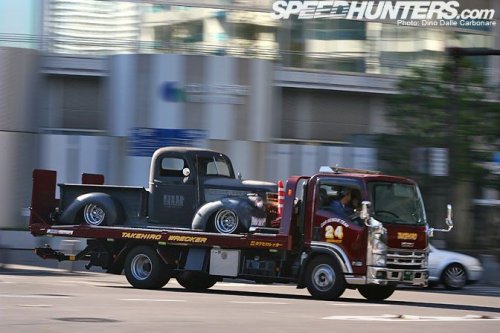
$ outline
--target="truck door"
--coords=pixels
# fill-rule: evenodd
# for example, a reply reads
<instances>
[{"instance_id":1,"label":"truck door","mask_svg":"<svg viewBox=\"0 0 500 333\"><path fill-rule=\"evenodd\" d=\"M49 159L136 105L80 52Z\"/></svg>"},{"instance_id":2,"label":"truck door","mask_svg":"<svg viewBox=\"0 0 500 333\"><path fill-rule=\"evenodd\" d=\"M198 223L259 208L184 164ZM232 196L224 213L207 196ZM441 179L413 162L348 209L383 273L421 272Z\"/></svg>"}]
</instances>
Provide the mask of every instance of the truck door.
<instances>
[{"instance_id":1,"label":"truck door","mask_svg":"<svg viewBox=\"0 0 500 333\"><path fill-rule=\"evenodd\" d=\"M361 207L362 191L362 184L355 180L349 179L323 177L318 179L314 189L315 197L313 220L312 240L317 242L328 243L333 247L340 248L353 260L359 262L363 262L366 250L366 234L363 222L359 217L359 212Z\"/></svg>"},{"instance_id":2,"label":"truck door","mask_svg":"<svg viewBox=\"0 0 500 333\"><path fill-rule=\"evenodd\" d=\"M195 177L193 172L188 174L187 170L194 170L189 165L186 159L181 155L178 156L170 154L169 155L161 156L157 162L155 168L156 168L151 191L150 212L151 222L173 226L190 228L196 205Z\"/></svg>"}]
</instances>

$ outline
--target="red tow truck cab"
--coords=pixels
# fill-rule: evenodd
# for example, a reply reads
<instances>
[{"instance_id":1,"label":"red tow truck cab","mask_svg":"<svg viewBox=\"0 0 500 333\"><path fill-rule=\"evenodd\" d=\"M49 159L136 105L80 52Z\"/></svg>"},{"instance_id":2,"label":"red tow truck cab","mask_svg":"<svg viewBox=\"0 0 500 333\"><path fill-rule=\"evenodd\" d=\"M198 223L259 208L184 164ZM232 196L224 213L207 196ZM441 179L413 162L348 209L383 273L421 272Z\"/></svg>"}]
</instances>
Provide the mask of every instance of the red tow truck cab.
<instances>
[{"instance_id":1,"label":"red tow truck cab","mask_svg":"<svg viewBox=\"0 0 500 333\"><path fill-rule=\"evenodd\" d=\"M93 225L86 223L59 225L54 217L60 214L60 200L55 198L56 172L44 170L34 170L30 230L34 236L46 235L83 238L87 239L87 247L79 253L68 254L46 247L36 249L37 254L46 259L69 260L88 260L88 266L100 266L109 273L120 274L124 271L127 279L134 287L152 289L161 288L173 277L188 290L205 290L224 278L237 278L269 283L295 283L298 288L307 288L313 297L332 301L341 296L346 288L357 289L368 300L383 300L391 296L399 284L426 287L428 279L427 265L428 237L433 229L428 228L423 202L417 185L412 180L363 170L345 169L330 169L312 176L293 176L286 181L283 214L266 226L259 226L239 233L229 234L154 224L133 225L116 223L112 225ZM103 183L101 175L85 175L82 183L92 183L93 191L98 192ZM266 206L275 213L273 204Z\"/></svg>"}]
</instances>

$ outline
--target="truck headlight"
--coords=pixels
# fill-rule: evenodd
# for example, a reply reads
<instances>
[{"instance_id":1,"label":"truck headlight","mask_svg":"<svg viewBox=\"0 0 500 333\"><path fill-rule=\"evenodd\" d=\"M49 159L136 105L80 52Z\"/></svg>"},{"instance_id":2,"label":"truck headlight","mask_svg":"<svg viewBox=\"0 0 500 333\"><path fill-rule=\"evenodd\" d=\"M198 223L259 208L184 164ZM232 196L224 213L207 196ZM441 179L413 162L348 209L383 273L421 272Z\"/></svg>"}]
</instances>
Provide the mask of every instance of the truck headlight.
<instances>
[{"instance_id":1,"label":"truck headlight","mask_svg":"<svg viewBox=\"0 0 500 333\"><path fill-rule=\"evenodd\" d=\"M373 248L374 252L384 252L388 249L387 248L386 244L382 241L378 239L374 239L373 244Z\"/></svg>"},{"instance_id":2,"label":"truck headlight","mask_svg":"<svg viewBox=\"0 0 500 333\"><path fill-rule=\"evenodd\" d=\"M384 254L374 254L373 257L373 265L376 266L381 267L385 267L386 265L386 258Z\"/></svg>"}]
</instances>

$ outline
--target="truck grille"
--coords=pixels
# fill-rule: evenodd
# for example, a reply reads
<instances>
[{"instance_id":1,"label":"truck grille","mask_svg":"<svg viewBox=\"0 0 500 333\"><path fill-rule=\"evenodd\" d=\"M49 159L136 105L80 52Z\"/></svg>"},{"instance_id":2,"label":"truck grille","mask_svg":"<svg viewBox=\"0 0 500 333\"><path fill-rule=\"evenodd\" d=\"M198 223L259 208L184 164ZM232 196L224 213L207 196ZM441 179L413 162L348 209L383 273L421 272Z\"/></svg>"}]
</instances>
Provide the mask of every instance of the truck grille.
<instances>
[{"instance_id":1,"label":"truck grille","mask_svg":"<svg viewBox=\"0 0 500 333\"><path fill-rule=\"evenodd\" d=\"M386 264L388 268L399 269L421 269L426 268L425 262L426 256L426 252L423 250L411 250L391 249L387 249L387 259Z\"/></svg>"}]
</instances>

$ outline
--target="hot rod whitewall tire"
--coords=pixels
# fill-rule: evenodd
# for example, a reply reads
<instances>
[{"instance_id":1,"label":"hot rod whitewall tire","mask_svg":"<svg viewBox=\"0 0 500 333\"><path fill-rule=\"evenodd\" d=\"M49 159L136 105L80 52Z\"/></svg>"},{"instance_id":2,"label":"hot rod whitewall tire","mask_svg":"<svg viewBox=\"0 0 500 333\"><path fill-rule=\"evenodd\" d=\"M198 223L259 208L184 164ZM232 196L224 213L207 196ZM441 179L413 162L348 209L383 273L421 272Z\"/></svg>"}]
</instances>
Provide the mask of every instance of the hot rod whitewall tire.
<instances>
[{"instance_id":1,"label":"hot rod whitewall tire","mask_svg":"<svg viewBox=\"0 0 500 333\"><path fill-rule=\"evenodd\" d=\"M305 278L306 286L309 292L314 298L324 300L334 300L340 297L346 289L346 284L344 276L336 260L330 256L320 255L313 258L307 265L305 273Z\"/></svg>"},{"instance_id":2,"label":"hot rod whitewall tire","mask_svg":"<svg viewBox=\"0 0 500 333\"><path fill-rule=\"evenodd\" d=\"M362 286L358 287L358 290L361 295L365 298L370 301L382 301L390 297L394 292L396 288L396 286L391 286L393 285L388 286L368 285L364 286Z\"/></svg>"},{"instance_id":3,"label":"hot rod whitewall tire","mask_svg":"<svg viewBox=\"0 0 500 333\"><path fill-rule=\"evenodd\" d=\"M210 288L217 283L217 278L205 273L201 272L190 271L186 271L179 274L176 279L177 279L178 283L186 289L192 291L202 291Z\"/></svg>"},{"instance_id":4,"label":"hot rod whitewall tire","mask_svg":"<svg viewBox=\"0 0 500 333\"><path fill-rule=\"evenodd\" d=\"M161 259L155 249L149 246L137 246L130 251L127 255L125 261L124 269L126 277L129 282L133 287L143 289L159 289L169 282L170 276L166 264Z\"/></svg>"}]
</instances>

